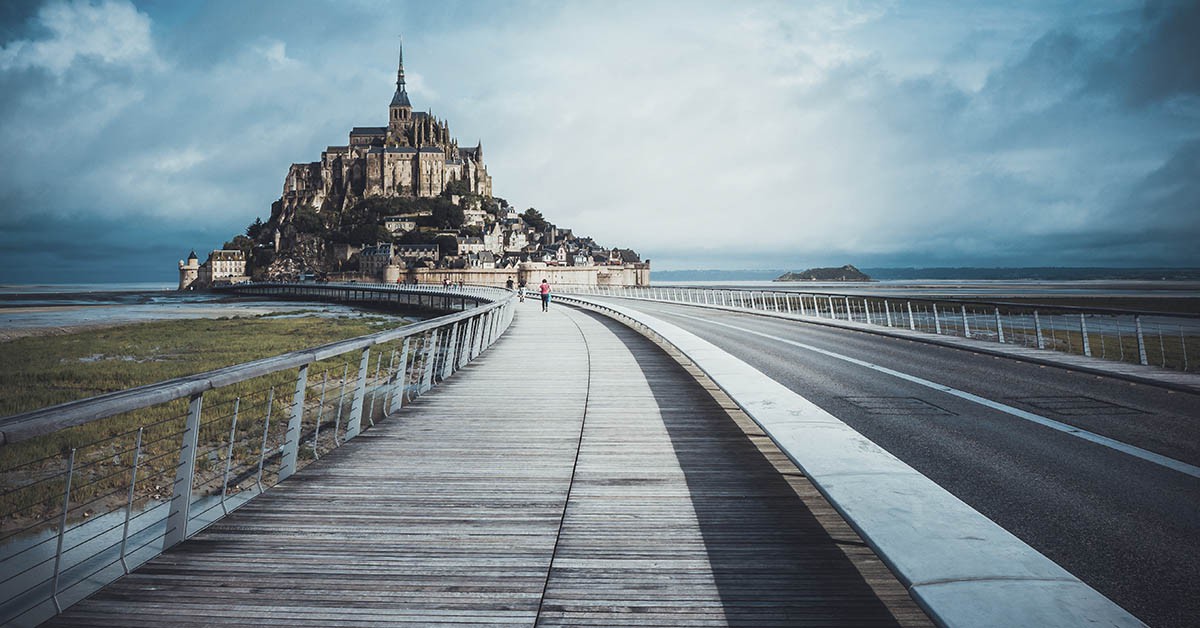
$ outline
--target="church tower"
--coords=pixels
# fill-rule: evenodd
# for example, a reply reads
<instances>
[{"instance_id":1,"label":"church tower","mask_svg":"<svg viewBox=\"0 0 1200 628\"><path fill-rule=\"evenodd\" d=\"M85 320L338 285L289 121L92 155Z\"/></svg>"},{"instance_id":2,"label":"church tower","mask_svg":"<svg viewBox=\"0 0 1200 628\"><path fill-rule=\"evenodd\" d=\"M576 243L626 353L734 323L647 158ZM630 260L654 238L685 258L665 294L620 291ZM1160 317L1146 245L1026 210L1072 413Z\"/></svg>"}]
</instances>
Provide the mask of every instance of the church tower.
<instances>
[{"instance_id":1,"label":"church tower","mask_svg":"<svg viewBox=\"0 0 1200 628\"><path fill-rule=\"evenodd\" d=\"M412 118L412 107L406 91L405 77L403 63L403 51L401 42L400 48L397 81L397 87L389 107L389 134L394 137L400 137L405 135L405 130L410 126Z\"/></svg>"}]
</instances>

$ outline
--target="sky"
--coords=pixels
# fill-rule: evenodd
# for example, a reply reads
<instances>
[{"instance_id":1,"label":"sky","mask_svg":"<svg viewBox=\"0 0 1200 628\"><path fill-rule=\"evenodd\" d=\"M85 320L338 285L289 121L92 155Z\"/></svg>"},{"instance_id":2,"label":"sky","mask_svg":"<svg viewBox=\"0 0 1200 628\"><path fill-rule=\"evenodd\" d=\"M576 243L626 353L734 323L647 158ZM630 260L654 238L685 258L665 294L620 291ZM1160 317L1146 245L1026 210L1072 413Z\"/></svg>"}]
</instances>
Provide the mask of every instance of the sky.
<instances>
[{"instance_id":1,"label":"sky","mask_svg":"<svg viewBox=\"0 0 1200 628\"><path fill-rule=\"evenodd\" d=\"M113 0L4 1L0 15L0 283L174 280L177 262L193 248L202 256L269 212L291 163L317 161L324 146L344 144L350 127L384 125L395 79L397 45L403 34L406 72L412 105L446 119L462 146L482 141L496 195L606 245L634 248L657 269L798 269L814 266L1200 266L1200 2L1147 2L1126 0L969 2L955 0L767 2L640 1L376 2L367 0L205 3Z\"/></svg>"}]
</instances>

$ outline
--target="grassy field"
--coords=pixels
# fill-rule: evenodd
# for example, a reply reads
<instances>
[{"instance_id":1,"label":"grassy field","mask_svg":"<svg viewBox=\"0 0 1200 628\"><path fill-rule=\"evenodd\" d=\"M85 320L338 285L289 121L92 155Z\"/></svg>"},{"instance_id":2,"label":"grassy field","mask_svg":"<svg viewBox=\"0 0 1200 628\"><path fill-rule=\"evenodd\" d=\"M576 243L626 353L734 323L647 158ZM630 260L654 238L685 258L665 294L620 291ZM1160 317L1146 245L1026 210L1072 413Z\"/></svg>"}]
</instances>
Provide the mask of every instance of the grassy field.
<instances>
[{"instance_id":1,"label":"grassy field","mask_svg":"<svg viewBox=\"0 0 1200 628\"><path fill-rule=\"evenodd\" d=\"M0 344L0 407L4 416L63 402L201 372L397 327L402 322L379 317L325 318L312 316L291 318L272 317L152 322L62 335L22 338ZM134 453L133 444L138 427L146 430L142 453L144 468L138 476L138 502L168 497L187 400L183 399L87 424L0 448L0 539L18 531L35 529L61 508L67 453L77 448L75 482L71 495L72 519L87 518L89 511L104 511L123 498ZM264 427L270 425L271 444L282 439L296 374L292 371L276 373L206 393L201 437L208 455L197 462L202 470L219 463L228 442L229 418L235 398L242 401L235 458L255 460L262 449ZM327 369L339 384L347 367L353 378L357 369L355 356L340 357L314 364L312 388ZM275 421L266 422L269 406L274 405ZM270 388L278 389L273 404L267 402Z\"/></svg>"},{"instance_id":2,"label":"grassy field","mask_svg":"<svg viewBox=\"0 0 1200 628\"><path fill-rule=\"evenodd\" d=\"M7 416L52 405L258 359L397 327L398 323L379 317L333 318L308 316L292 318L233 318L151 322L55 336L25 337L0 344L0 416Z\"/></svg>"}]
</instances>

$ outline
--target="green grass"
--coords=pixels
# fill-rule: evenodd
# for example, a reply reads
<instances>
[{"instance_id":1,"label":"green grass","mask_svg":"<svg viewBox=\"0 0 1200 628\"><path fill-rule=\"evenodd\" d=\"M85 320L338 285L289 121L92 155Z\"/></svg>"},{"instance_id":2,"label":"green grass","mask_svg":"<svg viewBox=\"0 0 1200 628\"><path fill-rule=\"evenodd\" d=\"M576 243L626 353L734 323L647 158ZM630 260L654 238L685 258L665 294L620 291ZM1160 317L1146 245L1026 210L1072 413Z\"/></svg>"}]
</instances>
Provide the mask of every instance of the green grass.
<instances>
[{"instance_id":1,"label":"green grass","mask_svg":"<svg viewBox=\"0 0 1200 628\"><path fill-rule=\"evenodd\" d=\"M151 322L63 335L21 338L0 344L0 416L7 416L69 401L197 373L376 332L399 325L379 318L241 318Z\"/></svg>"},{"instance_id":2,"label":"green grass","mask_svg":"<svg viewBox=\"0 0 1200 628\"><path fill-rule=\"evenodd\" d=\"M304 317L300 318L249 318L155 322L54 336L23 338L0 344L0 407L5 415L210 370L397 327L399 322L372 317L341 319ZM137 429L143 428L143 467L138 474L138 501L168 497L188 400L181 399L0 447L0 533L12 533L34 523L51 521L61 509L68 455L76 448L71 520L82 518L88 510L102 512L123 499L128 486ZM201 471L219 473L223 468L234 399L241 398L234 459L256 461L266 420L266 392L275 387L269 440L273 447L282 441L297 374L288 370L211 391L205 395L198 464ZM311 365L310 392L327 369L332 380L340 382L345 365L351 382L357 375L358 356L355 352ZM392 343L372 355L387 355Z\"/></svg>"}]
</instances>

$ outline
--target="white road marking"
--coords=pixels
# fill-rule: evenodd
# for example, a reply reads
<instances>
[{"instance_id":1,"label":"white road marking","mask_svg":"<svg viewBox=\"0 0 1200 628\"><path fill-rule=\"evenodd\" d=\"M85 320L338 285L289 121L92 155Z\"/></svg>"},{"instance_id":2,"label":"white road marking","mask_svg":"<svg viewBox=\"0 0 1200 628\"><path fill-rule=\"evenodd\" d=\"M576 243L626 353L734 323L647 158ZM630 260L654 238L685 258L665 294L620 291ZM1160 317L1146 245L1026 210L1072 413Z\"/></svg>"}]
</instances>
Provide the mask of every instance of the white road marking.
<instances>
[{"instance_id":1,"label":"white road marking","mask_svg":"<svg viewBox=\"0 0 1200 628\"><path fill-rule=\"evenodd\" d=\"M674 313L668 314L728 328L794 346L851 363L964 399L1008 414L1112 449L1200 479L1200 467L1196 466L1107 437L1011 406L906 373L799 342L706 318Z\"/></svg>"}]
</instances>

